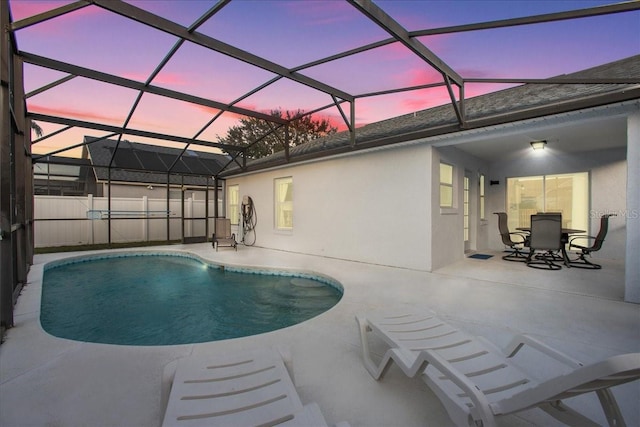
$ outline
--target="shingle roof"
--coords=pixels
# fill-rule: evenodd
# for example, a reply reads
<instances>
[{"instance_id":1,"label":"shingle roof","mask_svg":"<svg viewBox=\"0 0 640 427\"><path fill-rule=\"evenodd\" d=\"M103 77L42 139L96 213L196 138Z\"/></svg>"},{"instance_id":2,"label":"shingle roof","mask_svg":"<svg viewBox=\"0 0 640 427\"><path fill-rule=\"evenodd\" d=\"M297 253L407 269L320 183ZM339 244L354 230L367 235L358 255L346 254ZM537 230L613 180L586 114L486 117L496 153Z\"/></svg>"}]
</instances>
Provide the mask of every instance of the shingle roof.
<instances>
[{"instance_id":1,"label":"shingle roof","mask_svg":"<svg viewBox=\"0 0 640 427\"><path fill-rule=\"evenodd\" d=\"M122 140L116 151L117 141L108 139L100 140L95 137L85 136L84 140L92 166L108 166L115 150L116 155L112 165L111 180L117 181L167 184L167 172L183 150L179 149L131 142ZM179 184L183 182L180 174L184 175L184 184L206 186L206 178L216 175L229 162L229 157L225 155L197 151L187 150L172 168L171 183ZM108 169L104 167L94 167L96 178L104 181L108 180Z\"/></svg>"},{"instance_id":2,"label":"shingle roof","mask_svg":"<svg viewBox=\"0 0 640 427\"><path fill-rule=\"evenodd\" d=\"M513 122L521 120L618 102L623 100L640 98L640 84L600 83L591 84L561 83L529 83L476 97L465 99L466 124L464 128L460 127L453 107L449 104L427 109L363 126L356 130L356 146L352 147L348 130L290 148L290 163L324 155L332 155L353 150L408 141L431 136L453 133L469 129ZM554 77L554 82L559 79L576 80L604 79L619 78L640 80L640 54L628 58L570 74ZM286 163L283 151L270 156L248 162L248 170L254 170ZM222 173L224 177L244 172L237 167Z\"/></svg>"}]
</instances>

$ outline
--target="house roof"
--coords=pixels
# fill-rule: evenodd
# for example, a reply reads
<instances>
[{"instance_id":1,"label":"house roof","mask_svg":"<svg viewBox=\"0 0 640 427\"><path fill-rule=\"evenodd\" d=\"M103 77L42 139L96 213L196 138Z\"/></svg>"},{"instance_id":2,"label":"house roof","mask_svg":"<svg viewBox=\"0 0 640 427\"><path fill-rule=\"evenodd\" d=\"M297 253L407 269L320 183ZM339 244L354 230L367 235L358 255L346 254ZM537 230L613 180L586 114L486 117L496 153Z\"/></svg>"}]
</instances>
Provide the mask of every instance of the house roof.
<instances>
[{"instance_id":1,"label":"house roof","mask_svg":"<svg viewBox=\"0 0 640 427\"><path fill-rule=\"evenodd\" d=\"M355 144L352 144L349 131L337 133L290 148L288 161L282 151L266 157L248 162L245 170L236 167L223 172L220 176L231 176L250 171L327 156L446 134L454 134L459 132L518 121L640 98L640 55L630 57L574 73L553 77L542 82L530 83L471 98L465 99L465 125L460 126L454 109L451 104L444 105L374 123L358 128L355 133ZM602 83L603 80L623 78L637 83ZM588 83L597 79L600 83Z\"/></svg>"},{"instance_id":2,"label":"house roof","mask_svg":"<svg viewBox=\"0 0 640 427\"><path fill-rule=\"evenodd\" d=\"M199 151L185 150L167 147L138 143L122 140L119 145L116 140L85 136L84 140L97 180L105 181L109 179L108 166L115 151L115 156L112 164L111 181L153 183L166 184L168 171L171 170L170 183L207 186L207 178L218 174L229 161L229 156Z\"/></svg>"}]
</instances>

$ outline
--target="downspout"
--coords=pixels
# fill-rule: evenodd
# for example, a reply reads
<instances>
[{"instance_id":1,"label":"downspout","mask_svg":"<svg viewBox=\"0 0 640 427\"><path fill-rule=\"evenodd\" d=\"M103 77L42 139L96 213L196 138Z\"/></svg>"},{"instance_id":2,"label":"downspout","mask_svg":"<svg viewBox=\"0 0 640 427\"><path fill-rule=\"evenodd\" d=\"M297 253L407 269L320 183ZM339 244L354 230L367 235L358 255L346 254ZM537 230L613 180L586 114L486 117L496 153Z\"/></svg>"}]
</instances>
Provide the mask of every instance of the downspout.
<instances>
[{"instance_id":1,"label":"downspout","mask_svg":"<svg viewBox=\"0 0 640 427\"><path fill-rule=\"evenodd\" d=\"M107 185L108 195L108 205L107 209L108 215L108 247L111 248L111 193L111 166L109 166L108 169L108 181Z\"/></svg>"},{"instance_id":2,"label":"downspout","mask_svg":"<svg viewBox=\"0 0 640 427\"><path fill-rule=\"evenodd\" d=\"M209 176L207 176L206 178L206 182L205 203L205 239L206 241L208 234L209 236Z\"/></svg>"},{"instance_id":3,"label":"downspout","mask_svg":"<svg viewBox=\"0 0 640 427\"><path fill-rule=\"evenodd\" d=\"M181 242L184 243L185 233L185 213L184 204L185 200L184 193L185 195L184 180L184 175L181 175Z\"/></svg>"},{"instance_id":4,"label":"downspout","mask_svg":"<svg viewBox=\"0 0 640 427\"><path fill-rule=\"evenodd\" d=\"M167 243L170 243L170 174L168 171L167 176L166 199L166 237Z\"/></svg>"}]
</instances>

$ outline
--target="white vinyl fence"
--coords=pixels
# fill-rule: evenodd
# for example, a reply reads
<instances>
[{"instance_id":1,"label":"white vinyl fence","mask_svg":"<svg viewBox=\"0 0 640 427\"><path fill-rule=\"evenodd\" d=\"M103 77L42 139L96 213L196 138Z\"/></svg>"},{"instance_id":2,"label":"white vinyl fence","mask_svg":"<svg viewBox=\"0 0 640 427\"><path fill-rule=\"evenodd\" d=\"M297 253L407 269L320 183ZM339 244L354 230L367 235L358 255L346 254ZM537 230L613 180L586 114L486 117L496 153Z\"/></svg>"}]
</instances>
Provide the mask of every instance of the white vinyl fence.
<instances>
[{"instance_id":1,"label":"white vinyl fence","mask_svg":"<svg viewBox=\"0 0 640 427\"><path fill-rule=\"evenodd\" d=\"M34 218L35 248L108 243L108 198L88 196L48 196L36 195L34 199ZM167 241L167 199L152 199L145 196L139 198L111 198L111 243L159 241ZM187 198L184 204L184 216L186 220L184 227L184 237L197 237L206 235L206 220L190 218L204 218L206 214L205 201ZM182 238L181 199L170 199L169 208L169 220L170 240L178 240ZM209 200L209 233L213 233L214 200Z\"/></svg>"}]
</instances>

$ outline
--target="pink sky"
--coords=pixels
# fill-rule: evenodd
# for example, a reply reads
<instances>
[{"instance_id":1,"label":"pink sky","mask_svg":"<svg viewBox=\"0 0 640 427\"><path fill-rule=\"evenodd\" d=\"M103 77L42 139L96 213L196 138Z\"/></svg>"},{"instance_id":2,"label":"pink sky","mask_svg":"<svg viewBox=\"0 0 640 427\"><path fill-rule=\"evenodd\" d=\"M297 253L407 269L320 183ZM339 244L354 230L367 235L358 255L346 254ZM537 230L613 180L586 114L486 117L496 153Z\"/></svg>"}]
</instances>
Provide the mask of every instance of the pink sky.
<instances>
[{"instance_id":1,"label":"pink sky","mask_svg":"<svg viewBox=\"0 0 640 427\"><path fill-rule=\"evenodd\" d=\"M483 77L542 78L576 71L640 53L640 11L571 21L421 38L423 43L463 77ZM294 67L353 48L388 38L388 34L343 1L242 1L234 0L197 30L201 33L287 67ZM145 81L176 41L175 37L124 18L95 6L89 6L66 15L17 31L16 36L20 50L141 82ZM272 78L274 74L187 42L154 79L153 85L225 103L229 103ZM441 75L397 42L388 46L300 71L305 75L353 95L441 81ZM516 17L597 6L613 2L576 0L547 2L461 1L376 1L379 6L409 30L414 30ZM122 126L138 92L78 77L27 100L28 111ZM145 93L128 127L192 138L218 111ZM444 87L356 100L356 122L359 126L448 102L449 98ZM274 109L310 110L332 103L331 96L289 80L281 80L240 102L238 106L264 112ZM205 1L144 1L130 2L139 7L188 27L214 3ZM62 1L9 0L14 22L71 2ZM42 153L79 143L84 135L101 135L96 130L74 129L36 145L33 151ZM25 88L28 92L58 79L65 74L30 65L25 65ZM238 121L238 114L226 113L198 138L214 142ZM501 88L505 85L472 84L465 89L469 97ZM342 130L346 127L335 106L317 116L329 119ZM47 134L62 126L40 123ZM133 141L148 142L136 137L128 137Z\"/></svg>"}]
</instances>

